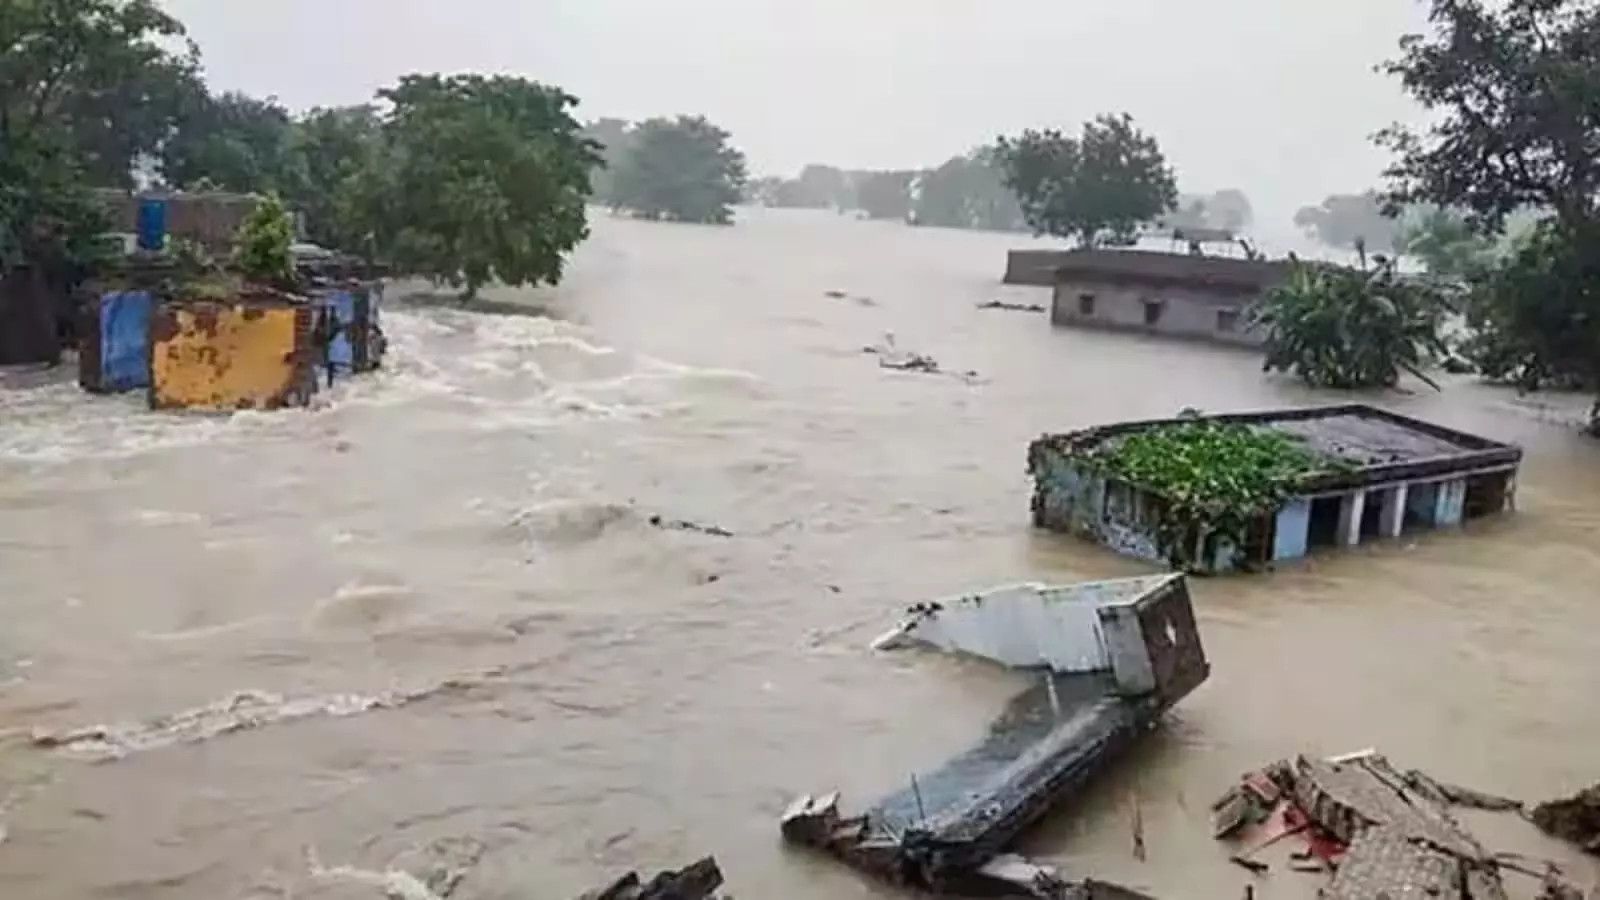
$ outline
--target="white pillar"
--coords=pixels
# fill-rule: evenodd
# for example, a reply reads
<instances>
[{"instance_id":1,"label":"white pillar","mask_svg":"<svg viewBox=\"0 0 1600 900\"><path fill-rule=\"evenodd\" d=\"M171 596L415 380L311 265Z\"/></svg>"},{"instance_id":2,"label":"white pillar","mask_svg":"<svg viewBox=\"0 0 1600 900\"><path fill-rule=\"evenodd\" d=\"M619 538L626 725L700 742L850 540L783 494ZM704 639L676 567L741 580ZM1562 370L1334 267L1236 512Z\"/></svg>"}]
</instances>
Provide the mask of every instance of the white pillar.
<instances>
[{"instance_id":1,"label":"white pillar","mask_svg":"<svg viewBox=\"0 0 1600 900\"><path fill-rule=\"evenodd\" d=\"M1400 537L1403 525L1409 485L1401 484L1383 492L1380 522L1380 529L1383 536L1390 538Z\"/></svg>"},{"instance_id":2,"label":"white pillar","mask_svg":"<svg viewBox=\"0 0 1600 900\"><path fill-rule=\"evenodd\" d=\"M1341 502L1339 524L1339 535L1344 546L1353 546L1359 544L1362 518L1364 513L1366 494L1365 489L1359 489L1343 497Z\"/></svg>"}]
</instances>

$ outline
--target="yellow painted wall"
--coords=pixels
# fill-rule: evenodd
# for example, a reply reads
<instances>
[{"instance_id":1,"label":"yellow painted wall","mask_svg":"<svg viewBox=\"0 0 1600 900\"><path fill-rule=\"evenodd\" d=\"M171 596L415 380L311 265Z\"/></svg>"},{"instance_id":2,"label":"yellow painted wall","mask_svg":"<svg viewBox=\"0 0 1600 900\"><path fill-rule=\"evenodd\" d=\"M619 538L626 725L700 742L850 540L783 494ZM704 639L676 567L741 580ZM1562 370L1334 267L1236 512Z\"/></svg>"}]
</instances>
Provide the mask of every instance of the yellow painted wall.
<instances>
[{"instance_id":1,"label":"yellow painted wall","mask_svg":"<svg viewBox=\"0 0 1600 900\"><path fill-rule=\"evenodd\" d=\"M309 392L301 390L295 309L247 304L199 303L165 308L156 313L151 327L151 407L163 409L229 410L303 404Z\"/></svg>"}]
</instances>

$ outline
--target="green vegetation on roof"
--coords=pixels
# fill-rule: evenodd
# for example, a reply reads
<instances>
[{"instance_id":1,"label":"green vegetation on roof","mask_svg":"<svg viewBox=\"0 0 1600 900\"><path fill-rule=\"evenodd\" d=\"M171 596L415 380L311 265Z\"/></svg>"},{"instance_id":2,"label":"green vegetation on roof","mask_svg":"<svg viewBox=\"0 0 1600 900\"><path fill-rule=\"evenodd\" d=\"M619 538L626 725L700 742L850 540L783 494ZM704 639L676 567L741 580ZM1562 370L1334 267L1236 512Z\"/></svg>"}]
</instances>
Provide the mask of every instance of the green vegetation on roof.
<instances>
[{"instance_id":1,"label":"green vegetation on roof","mask_svg":"<svg viewBox=\"0 0 1600 900\"><path fill-rule=\"evenodd\" d=\"M1315 475L1348 469L1348 463L1318 454L1293 435L1261 427L1199 419L1163 425L1068 449L1069 453L1092 470L1157 496L1156 538L1163 551L1177 568L1191 568L1198 543L1205 542L1201 552L1212 553L1219 539L1243 549L1251 522L1280 508L1300 483Z\"/></svg>"}]
</instances>

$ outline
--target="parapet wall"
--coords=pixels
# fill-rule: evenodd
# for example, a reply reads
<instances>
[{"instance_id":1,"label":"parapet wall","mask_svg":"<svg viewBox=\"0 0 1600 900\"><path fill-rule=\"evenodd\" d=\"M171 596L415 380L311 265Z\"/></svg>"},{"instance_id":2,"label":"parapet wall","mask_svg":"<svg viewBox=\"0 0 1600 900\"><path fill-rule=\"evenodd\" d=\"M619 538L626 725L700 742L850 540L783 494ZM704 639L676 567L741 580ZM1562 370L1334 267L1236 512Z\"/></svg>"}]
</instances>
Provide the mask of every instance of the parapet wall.
<instances>
[{"instance_id":1,"label":"parapet wall","mask_svg":"<svg viewBox=\"0 0 1600 900\"><path fill-rule=\"evenodd\" d=\"M1006 269L1003 279L1004 284L1035 286L1052 286L1055 281L1055 271L1062 266L1072 250L1013 250L1008 252Z\"/></svg>"}]
</instances>

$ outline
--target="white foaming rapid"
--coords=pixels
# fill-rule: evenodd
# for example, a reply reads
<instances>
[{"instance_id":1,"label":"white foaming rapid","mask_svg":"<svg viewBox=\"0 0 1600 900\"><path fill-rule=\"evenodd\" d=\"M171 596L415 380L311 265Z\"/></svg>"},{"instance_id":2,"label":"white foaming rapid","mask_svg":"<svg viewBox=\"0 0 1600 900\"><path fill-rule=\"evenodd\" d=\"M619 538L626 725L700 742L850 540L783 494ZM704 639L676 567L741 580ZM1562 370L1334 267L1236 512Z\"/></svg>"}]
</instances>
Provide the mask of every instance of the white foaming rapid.
<instances>
[{"instance_id":1,"label":"white foaming rapid","mask_svg":"<svg viewBox=\"0 0 1600 900\"><path fill-rule=\"evenodd\" d=\"M580 326L548 318L488 315L441 309L387 311L383 320L390 347L382 371L337 381L331 389L323 388L309 409L208 415L157 413L147 410L142 392L107 397L83 393L74 382L70 363L53 372L0 381L0 463L51 464L122 458L196 445L296 436L312 422L353 409L441 405L466 412L473 428L485 430L530 430L617 419L642 419L681 413L692 407L699 391L752 391L753 377L739 373L705 370L663 362L606 347Z\"/></svg>"}]
</instances>

